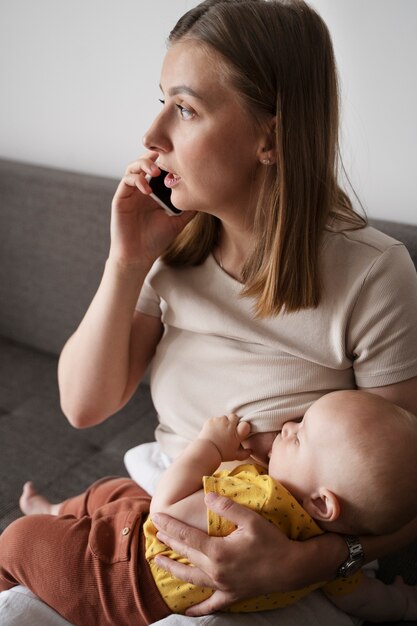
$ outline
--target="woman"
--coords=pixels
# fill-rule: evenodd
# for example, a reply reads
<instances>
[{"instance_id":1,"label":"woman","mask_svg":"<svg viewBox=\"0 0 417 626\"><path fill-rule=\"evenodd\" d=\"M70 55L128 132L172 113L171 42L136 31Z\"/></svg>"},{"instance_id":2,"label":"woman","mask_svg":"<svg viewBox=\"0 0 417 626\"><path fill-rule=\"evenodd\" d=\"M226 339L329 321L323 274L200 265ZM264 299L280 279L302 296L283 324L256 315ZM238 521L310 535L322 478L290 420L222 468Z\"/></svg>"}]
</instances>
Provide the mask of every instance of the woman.
<instances>
[{"instance_id":1,"label":"woman","mask_svg":"<svg viewBox=\"0 0 417 626\"><path fill-rule=\"evenodd\" d=\"M323 21L303 2L221 1L207 0L188 12L173 29L161 75L162 109L143 139L147 152L127 169L115 195L112 208L110 253L99 289L79 327L63 349L59 366L59 381L63 410L74 427L97 425L122 407L132 395L152 359L151 387L160 422L156 435L161 451L172 458L198 433L204 416L234 412L251 422L257 456L265 460L271 439L286 419L300 418L315 399L330 390L360 387L381 395L417 414L417 278L404 247L365 225L337 184L338 124L337 84L331 41ZM217 589L210 599L190 611L190 616L212 612L249 595L292 589L335 576L339 570L361 565L361 543L367 561L399 548L417 537L417 521L392 537L355 539L355 552L340 535L331 534L299 544L291 542L257 516L221 497L212 508L237 524L239 530L226 539L214 539L163 515L157 519L163 540L194 563L194 569L167 560L162 564L180 578ZM169 217L148 196L151 191L145 175L158 175L164 169L174 205L184 212L178 217ZM245 554L259 555L256 579Z\"/></svg>"}]
</instances>

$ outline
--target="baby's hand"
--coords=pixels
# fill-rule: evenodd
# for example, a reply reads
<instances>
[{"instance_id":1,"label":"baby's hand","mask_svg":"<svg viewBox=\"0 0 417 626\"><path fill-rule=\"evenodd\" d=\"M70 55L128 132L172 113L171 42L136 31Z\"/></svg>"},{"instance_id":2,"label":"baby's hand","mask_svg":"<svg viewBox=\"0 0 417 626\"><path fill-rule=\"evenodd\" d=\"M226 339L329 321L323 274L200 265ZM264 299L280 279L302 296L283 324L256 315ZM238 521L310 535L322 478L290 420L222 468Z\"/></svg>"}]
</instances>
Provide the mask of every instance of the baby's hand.
<instances>
[{"instance_id":1,"label":"baby's hand","mask_svg":"<svg viewBox=\"0 0 417 626\"><path fill-rule=\"evenodd\" d=\"M404 597L405 603L405 612L403 616L402 615L402 620L413 621L417 619L417 586L407 585L401 576L397 576L394 581L393 586L399 589Z\"/></svg>"},{"instance_id":2,"label":"baby's hand","mask_svg":"<svg viewBox=\"0 0 417 626\"><path fill-rule=\"evenodd\" d=\"M206 421L200 433L198 438L209 440L217 447L223 461L245 460L251 455L251 448L244 449L240 443L249 436L250 430L250 423L238 420L240 419L234 414L212 418Z\"/></svg>"}]
</instances>

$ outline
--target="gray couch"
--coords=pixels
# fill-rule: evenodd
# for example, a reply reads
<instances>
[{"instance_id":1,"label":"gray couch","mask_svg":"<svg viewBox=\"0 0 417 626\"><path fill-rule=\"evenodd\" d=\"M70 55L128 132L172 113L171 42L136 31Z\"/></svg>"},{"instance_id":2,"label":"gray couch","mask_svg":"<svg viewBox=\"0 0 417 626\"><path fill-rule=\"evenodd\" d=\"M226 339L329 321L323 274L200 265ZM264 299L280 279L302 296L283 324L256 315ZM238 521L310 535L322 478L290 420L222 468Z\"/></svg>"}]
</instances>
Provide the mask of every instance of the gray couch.
<instances>
[{"instance_id":1,"label":"gray couch","mask_svg":"<svg viewBox=\"0 0 417 626\"><path fill-rule=\"evenodd\" d=\"M59 500L84 488L88 482L108 474L126 474L123 462L123 452L137 443L153 440L155 416L147 385L141 386L131 403L115 417L91 430L78 431L70 427L60 410L56 378L57 356L66 340L78 324L98 285L108 249L110 202L118 181L103 178L86 176L5 161L0 161L0 406L0 461L1 465L0 498L0 530L19 515L18 498L23 481L33 478L37 486L51 498Z\"/></svg>"},{"instance_id":2,"label":"gray couch","mask_svg":"<svg viewBox=\"0 0 417 626\"><path fill-rule=\"evenodd\" d=\"M122 461L124 452L133 445L152 440L156 419L147 384L141 385L131 402L116 416L94 429L78 431L70 427L60 410L56 379L57 356L65 341L79 323L97 287L108 250L110 203L117 184L116 180L0 160L0 468L0 531L19 515L18 498L24 481L31 478L50 499L58 501L85 488L93 480L109 474L127 474ZM380 576L388 581L397 573L402 573L408 582L417 584L417 545L381 563ZM417 267L417 226L375 221L377 227L405 243Z\"/></svg>"}]
</instances>

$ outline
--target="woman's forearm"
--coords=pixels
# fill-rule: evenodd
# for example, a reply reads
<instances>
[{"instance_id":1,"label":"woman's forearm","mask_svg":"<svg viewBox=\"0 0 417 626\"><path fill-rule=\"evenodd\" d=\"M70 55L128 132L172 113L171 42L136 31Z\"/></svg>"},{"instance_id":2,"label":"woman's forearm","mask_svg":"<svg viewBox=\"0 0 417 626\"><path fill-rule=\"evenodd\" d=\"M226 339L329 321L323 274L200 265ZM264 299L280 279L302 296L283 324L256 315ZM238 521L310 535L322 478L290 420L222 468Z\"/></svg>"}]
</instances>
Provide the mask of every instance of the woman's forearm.
<instances>
[{"instance_id":1,"label":"woman's forearm","mask_svg":"<svg viewBox=\"0 0 417 626\"><path fill-rule=\"evenodd\" d=\"M370 536L362 537L361 540L364 550L365 558L367 562L398 552L417 540L417 518L416 518L401 529L392 534L379 536Z\"/></svg>"},{"instance_id":2,"label":"woman's forearm","mask_svg":"<svg viewBox=\"0 0 417 626\"><path fill-rule=\"evenodd\" d=\"M405 584L401 580L393 584L388 585L377 579L366 576L363 576L359 585L352 592L339 596L328 595L329 600L344 612L359 618L373 622L381 622L394 621L406 619L414 619L415 615L415 600L416 592L414 588Z\"/></svg>"},{"instance_id":3,"label":"woman's forearm","mask_svg":"<svg viewBox=\"0 0 417 626\"><path fill-rule=\"evenodd\" d=\"M288 554L289 560L286 569L288 575L287 582L287 590L289 591L322 581L328 581L334 579L341 564L345 562L348 557L348 550L347 545L342 536L335 533L326 533L303 542L293 541L293 548ZM282 589L281 574L280 579L278 589Z\"/></svg>"},{"instance_id":4,"label":"woman's forearm","mask_svg":"<svg viewBox=\"0 0 417 626\"><path fill-rule=\"evenodd\" d=\"M106 264L101 283L97 292L79 327L64 347L60 357L58 375L62 409L72 424L78 427L90 426L101 421L119 409L129 378L131 355L131 336L133 317L136 302L148 268L142 268L125 266L109 260ZM147 366L144 361L143 369Z\"/></svg>"},{"instance_id":5,"label":"woman's forearm","mask_svg":"<svg viewBox=\"0 0 417 626\"><path fill-rule=\"evenodd\" d=\"M331 580L335 578L338 568L348 558L348 551L347 546L342 536L335 533L326 533L305 542L293 542L298 546L294 551L294 563L298 563L296 569L289 567L288 571L297 574L297 570L302 573L303 578L294 579L294 588L300 587L300 583L307 585L323 580ZM417 539L417 518L398 531L390 535L378 536L365 536L361 537L366 563L393 553L405 547Z\"/></svg>"}]
</instances>

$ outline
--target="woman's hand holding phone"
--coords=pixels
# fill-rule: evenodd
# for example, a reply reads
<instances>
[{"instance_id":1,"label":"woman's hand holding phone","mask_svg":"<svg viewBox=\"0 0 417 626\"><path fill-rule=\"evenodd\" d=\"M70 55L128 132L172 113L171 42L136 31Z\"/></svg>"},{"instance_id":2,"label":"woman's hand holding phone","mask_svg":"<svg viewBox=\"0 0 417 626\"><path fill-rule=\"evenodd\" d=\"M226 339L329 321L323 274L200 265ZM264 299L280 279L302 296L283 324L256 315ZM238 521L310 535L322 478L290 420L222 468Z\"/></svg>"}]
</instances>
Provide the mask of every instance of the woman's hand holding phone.
<instances>
[{"instance_id":1,"label":"woman's hand holding phone","mask_svg":"<svg viewBox=\"0 0 417 626\"><path fill-rule=\"evenodd\" d=\"M111 243L110 256L120 262L131 265L145 265L149 266L163 253L185 226L195 216L193 212L181 213L174 218L161 207L161 201L157 202L154 198L155 193L147 179L151 180L164 175L155 163L158 154L154 152L149 152L129 165L116 191L112 204L111 231Z\"/></svg>"},{"instance_id":2,"label":"woman's hand holding phone","mask_svg":"<svg viewBox=\"0 0 417 626\"><path fill-rule=\"evenodd\" d=\"M151 196L165 211L168 215L175 217L182 214L182 211L174 206L171 200L171 191L165 184L165 178L167 174L164 170L160 170L160 174L156 176L147 175L146 180L151 188L152 190Z\"/></svg>"}]
</instances>

